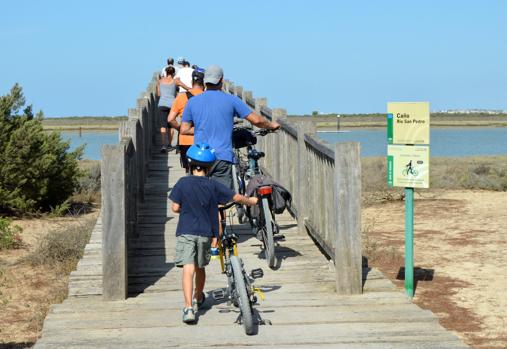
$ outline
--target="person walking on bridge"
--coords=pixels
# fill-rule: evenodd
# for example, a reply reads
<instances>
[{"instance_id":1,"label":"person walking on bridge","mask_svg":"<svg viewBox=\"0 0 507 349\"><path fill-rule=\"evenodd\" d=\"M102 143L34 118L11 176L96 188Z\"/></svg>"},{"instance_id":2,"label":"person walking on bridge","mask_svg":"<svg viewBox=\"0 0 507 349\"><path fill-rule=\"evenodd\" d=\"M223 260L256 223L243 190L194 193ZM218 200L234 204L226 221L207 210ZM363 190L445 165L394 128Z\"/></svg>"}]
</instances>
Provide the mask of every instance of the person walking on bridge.
<instances>
[{"instance_id":1,"label":"person walking on bridge","mask_svg":"<svg viewBox=\"0 0 507 349\"><path fill-rule=\"evenodd\" d=\"M194 143L207 143L214 149L217 160L210 171L209 176L230 188L233 189L232 165L235 160L232 145L232 134L235 116L248 121L258 127L273 130L279 129L280 125L276 122L272 122L254 112L241 100L237 96L229 95L222 91L223 77L223 69L217 65L211 65L205 69L204 80L206 87L205 92L189 100L183 113L180 131L182 135L194 135Z\"/></svg>"},{"instance_id":2,"label":"person walking on bridge","mask_svg":"<svg viewBox=\"0 0 507 349\"><path fill-rule=\"evenodd\" d=\"M193 324L196 320L195 313L201 308L205 300L204 289L206 276L205 267L210 262L210 248L212 240L216 240L219 231L218 216L218 205L227 203L231 200L244 205L255 205L259 200L255 197L248 198L236 193L223 185L206 177L207 172L216 159L214 153L208 144L200 143L191 146L188 151L188 156L191 175L180 178L171 191L169 197L172 202L172 211L180 215L177 226L176 233L177 238L174 264L183 269L182 278L182 286L184 297L183 322Z\"/></svg>"},{"instance_id":3,"label":"person walking on bridge","mask_svg":"<svg viewBox=\"0 0 507 349\"><path fill-rule=\"evenodd\" d=\"M166 77L159 79L157 86L157 94L160 98L158 104L158 116L160 128L161 140L162 143L161 152L165 153L167 150L171 150L170 146L171 146L173 131L168 124L167 118L176 95L176 85L173 78L175 73L174 67L170 66L165 69L166 73ZM169 128L169 133L166 132Z\"/></svg>"},{"instance_id":4,"label":"person walking on bridge","mask_svg":"<svg viewBox=\"0 0 507 349\"><path fill-rule=\"evenodd\" d=\"M204 92L204 69L196 67L192 74L192 88L189 88L187 92L178 94L175 99L168 117L168 122L171 127L175 129L180 130L180 126L176 120L177 116L181 117L183 113L188 100ZM187 173L189 172L188 161L186 155L188 149L194 142L194 137L190 135L183 135L179 132L178 143L180 155L180 163Z\"/></svg>"},{"instance_id":5,"label":"person walking on bridge","mask_svg":"<svg viewBox=\"0 0 507 349\"><path fill-rule=\"evenodd\" d=\"M184 93L188 90L183 86L191 86L192 84L192 76L193 68L190 67L190 63L183 58L178 59L178 63L182 65L182 68L176 73L175 78L176 81L179 87L178 92L180 93ZM183 84L179 84L180 80Z\"/></svg>"}]
</instances>

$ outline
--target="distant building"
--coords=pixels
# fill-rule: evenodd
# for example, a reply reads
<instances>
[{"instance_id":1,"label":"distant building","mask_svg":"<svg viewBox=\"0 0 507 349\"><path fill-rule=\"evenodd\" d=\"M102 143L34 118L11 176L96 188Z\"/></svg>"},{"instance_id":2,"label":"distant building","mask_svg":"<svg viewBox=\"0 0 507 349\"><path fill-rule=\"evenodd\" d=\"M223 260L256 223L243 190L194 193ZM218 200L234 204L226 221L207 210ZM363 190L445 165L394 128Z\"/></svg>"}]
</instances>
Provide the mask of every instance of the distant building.
<instances>
[{"instance_id":1,"label":"distant building","mask_svg":"<svg viewBox=\"0 0 507 349\"><path fill-rule=\"evenodd\" d=\"M479 113L484 114L503 114L507 113L507 110L497 110L477 109L464 109L460 110L456 109L453 109L449 110L444 110L436 111L437 113L458 114L475 114Z\"/></svg>"}]
</instances>

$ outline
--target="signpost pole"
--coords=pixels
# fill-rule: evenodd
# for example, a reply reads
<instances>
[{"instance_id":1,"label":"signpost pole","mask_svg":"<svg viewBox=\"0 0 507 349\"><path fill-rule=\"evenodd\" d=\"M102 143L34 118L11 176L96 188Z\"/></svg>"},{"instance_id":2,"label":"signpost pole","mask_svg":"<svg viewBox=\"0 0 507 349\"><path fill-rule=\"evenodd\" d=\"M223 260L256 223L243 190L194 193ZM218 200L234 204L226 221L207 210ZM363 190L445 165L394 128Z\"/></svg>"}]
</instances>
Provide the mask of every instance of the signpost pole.
<instances>
[{"instance_id":1,"label":"signpost pole","mask_svg":"<svg viewBox=\"0 0 507 349\"><path fill-rule=\"evenodd\" d=\"M413 222L414 214L413 210L414 202L414 188L410 188L406 187L405 190L405 289L408 296L412 298L414 294L414 232L413 228L414 226Z\"/></svg>"}]
</instances>

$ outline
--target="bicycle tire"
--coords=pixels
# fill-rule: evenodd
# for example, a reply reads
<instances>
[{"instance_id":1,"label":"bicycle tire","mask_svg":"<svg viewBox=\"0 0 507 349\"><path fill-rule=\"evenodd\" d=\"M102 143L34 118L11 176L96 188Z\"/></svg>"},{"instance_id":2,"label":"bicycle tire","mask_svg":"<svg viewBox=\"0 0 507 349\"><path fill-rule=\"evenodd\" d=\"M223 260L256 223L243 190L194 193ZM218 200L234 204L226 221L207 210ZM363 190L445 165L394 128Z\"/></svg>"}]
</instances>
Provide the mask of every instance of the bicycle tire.
<instances>
[{"instance_id":1,"label":"bicycle tire","mask_svg":"<svg viewBox=\"0 0 507 349\"><path fill-rule=\"evenodd\" d=\"M236 256L231 256L230 259L233 275L236 294L237 292L238 304L240 309L241 317L244 329L246 334L250 335L254 334L253 313L247 288L244 278L244 274L240 259Z\"/></svg>"},{"instance_id":2,"label":"bicycle tire","mask_svg":"<svg viewBox=\"0 0 507 349\"><path fill-rule=\"evenodd\" d=\"M264 225L263 229L264 237L263 241L264 247L265 257L268 265L271 269L275 266L276 258L275 260L274 242L274 238L273 225L271 213L269 206L268 198L262 198L261 204L263 212L264 220Z\"/></svg>"}]
</instances>

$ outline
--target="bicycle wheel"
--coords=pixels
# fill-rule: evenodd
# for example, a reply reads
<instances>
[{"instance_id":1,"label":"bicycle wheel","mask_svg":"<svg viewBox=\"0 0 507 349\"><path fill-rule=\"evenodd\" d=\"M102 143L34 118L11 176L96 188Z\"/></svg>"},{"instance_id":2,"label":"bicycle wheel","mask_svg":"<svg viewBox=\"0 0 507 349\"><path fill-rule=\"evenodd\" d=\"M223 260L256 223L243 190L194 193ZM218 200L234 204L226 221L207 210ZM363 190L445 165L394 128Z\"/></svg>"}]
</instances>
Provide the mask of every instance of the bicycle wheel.
<instances>
[{"instance_id":1,"label":"bicycle wheel","mask_svg":"<svg viewBox=\"0 0 507 349\"><path fill-rule=\"evenodd\" d=\"M242 320L246 335L250 335L254 333L253 318L253 313L250 301L246 284L244 278L244 274L240 259L236 256L231 256L230 260L233 273L234 283L235 292L237 297Z\"/></svg>"},{"instance_id":2,"label":"bicycle wheel","mask_svg":"<svg viewBox=\"0 0 507 349\"><path fill-rule=\"evenodd\" d=\"M275 254L274 247L273 226L271 212L269 207L269 203L267 198L262 198L261 205L262 203L262 208L264 220L263 234L264 236L263 240L265 256L269 267L272 268L275 266Z\"/></svg>"}]
</instances>

